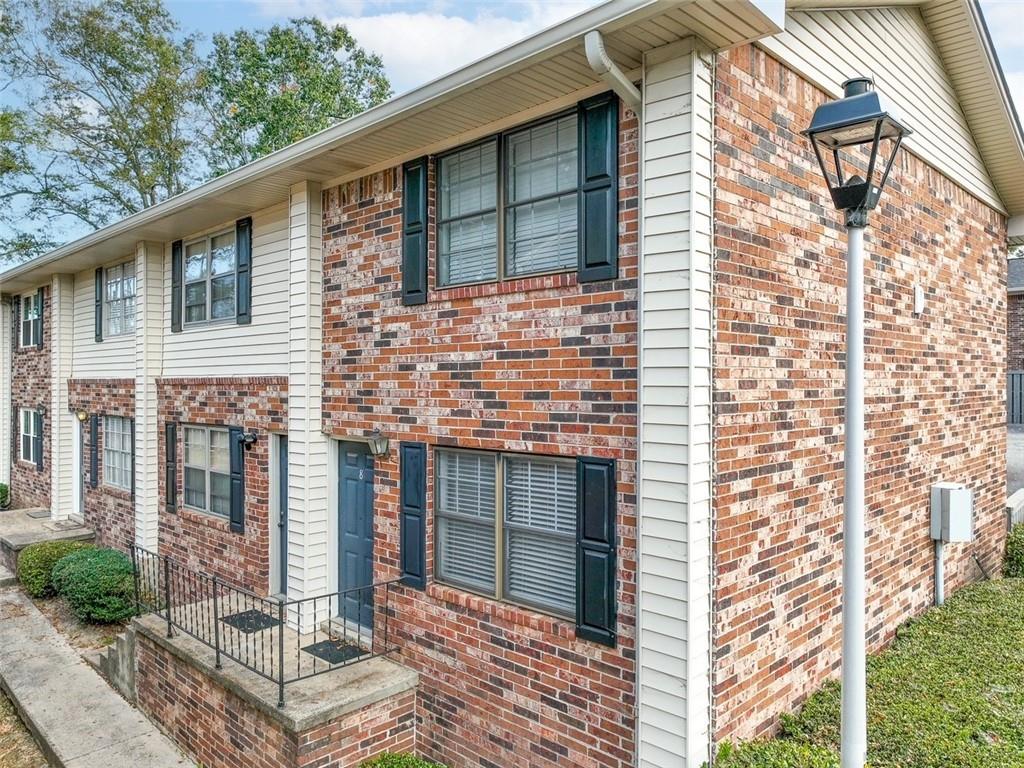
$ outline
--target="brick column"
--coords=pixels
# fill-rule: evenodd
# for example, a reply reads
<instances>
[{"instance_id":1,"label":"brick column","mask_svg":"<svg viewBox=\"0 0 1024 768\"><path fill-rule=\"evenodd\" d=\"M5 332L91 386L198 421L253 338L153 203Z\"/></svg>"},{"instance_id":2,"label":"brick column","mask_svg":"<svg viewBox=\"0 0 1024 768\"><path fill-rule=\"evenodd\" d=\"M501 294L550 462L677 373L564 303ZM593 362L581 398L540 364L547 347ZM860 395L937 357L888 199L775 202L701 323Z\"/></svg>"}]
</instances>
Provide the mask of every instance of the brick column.
<instances>
[{"instance_id":1,"label":"brick column","mask_svg":"<svg viewBox=\"0 0 1024 768\"><path fill-rule=\"evenodd\" d=\"M146 242L137 244L135 262L136 267L135 394L135 538L137 544L153 551L158 548L159 496L159 473L162 469L158 462L159 441L157 411L157 379L162 373L162 344L164 328L164 247L161 243Z\"/></svg>"},{"instance_id":2,"label":"brick column","mask_svg":"<svg viewBox=\"0 0 1024 768\"><path fill-rule=\"evenodd\" d=\"M51 382L49 410L45 417L50 425L50 497L51 519L66 519L73 511L73 490L72 481L74 469L72 441L75 437L76 422L68 407L68 382L71 377L74 309L74 279L72 275L54 275L51 282L50 301L50 311L47 319L51 325L50 336L50 364Z\"/></svg>"},{"instance_id":3,"label":"brick column","mask_svg":"<svg viewBox=\"0 0 1024 768\"><path fill-rule=\"evenodd\" d=\"M328 445L322 430L321 394L322 376L322 204L320 186L310 181L291 186L289 211L290 249L288 412L288 463L289 481L288 504L288 549L290 556L288 597L295 598L327 593L328 588Z\"/></svg>"}]
</instances>

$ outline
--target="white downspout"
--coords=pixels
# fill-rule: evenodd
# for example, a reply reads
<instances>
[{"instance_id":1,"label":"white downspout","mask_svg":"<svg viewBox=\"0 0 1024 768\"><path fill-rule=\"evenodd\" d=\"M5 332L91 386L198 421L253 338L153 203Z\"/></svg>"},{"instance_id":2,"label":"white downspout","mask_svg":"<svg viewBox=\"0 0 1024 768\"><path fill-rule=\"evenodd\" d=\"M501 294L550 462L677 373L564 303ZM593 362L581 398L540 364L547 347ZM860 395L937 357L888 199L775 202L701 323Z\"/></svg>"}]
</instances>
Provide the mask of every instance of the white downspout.
<instances>
[{"instance_id":1,"label":"white downspout","mask_svg":"<svg viewBox=\"0 0 1024 768\"><path fill-rule=\"evenodd\" d=\"M642 102L640 92L632 82L610 57L605 49L601 33L595 29L585 34L584 40L586 56L591 68L606 81L625 104L636 114L640 115Z\"/></svg>"}]
</instances>

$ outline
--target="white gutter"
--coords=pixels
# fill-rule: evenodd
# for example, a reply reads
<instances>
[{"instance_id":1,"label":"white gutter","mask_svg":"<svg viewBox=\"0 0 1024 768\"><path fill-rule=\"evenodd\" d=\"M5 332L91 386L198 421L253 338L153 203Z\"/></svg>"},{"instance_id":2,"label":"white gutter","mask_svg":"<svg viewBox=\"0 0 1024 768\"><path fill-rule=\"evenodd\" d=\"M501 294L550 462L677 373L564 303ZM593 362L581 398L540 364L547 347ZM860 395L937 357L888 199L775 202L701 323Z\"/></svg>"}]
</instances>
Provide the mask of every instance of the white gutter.
<instances>
[{"instance_id":1,"label":"white gutter","mask_svg":"<svg viewBox=\"0 0 1024 768\"><path fill-rule=\"evenodd\" d=\"M632 82L610 57L605 48L603 38L599 30L590 30L585 36L584 40L586 56L591 68L609 84L612 89L635 114L640 115L642 101L640 92Z\"/></svg>"}]
</instances>

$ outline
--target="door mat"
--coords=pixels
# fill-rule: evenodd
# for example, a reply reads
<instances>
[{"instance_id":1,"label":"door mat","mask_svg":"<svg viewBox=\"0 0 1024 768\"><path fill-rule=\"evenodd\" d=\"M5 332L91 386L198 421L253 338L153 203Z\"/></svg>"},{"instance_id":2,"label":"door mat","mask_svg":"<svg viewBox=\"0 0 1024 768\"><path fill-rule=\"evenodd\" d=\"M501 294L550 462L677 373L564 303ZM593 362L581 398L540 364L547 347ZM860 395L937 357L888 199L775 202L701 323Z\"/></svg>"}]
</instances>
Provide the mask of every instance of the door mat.
<instances>
[{"instance_id":1,"label":"door mat","mask_svg":"<svg viewBox=\"0 0 1024 768\"><path fill-rule=\"evenodd\" d=\"M340 664L363 655L367 652L356 645L340 640L325 640L302 648L302 650L330 664Z\"/></svg>"},{"instance_id":2,"label":"door mat","mask_svg":"<svg viewBox=\"0 0 1024 768\"><path fill-rule=\"evenodd\" d=\"M37 509L35 510L31 510L25 514L30 518L36 519L49 518L50 516L50 511L46 509Z\"/></svg>"},{"instance_id":3,"label":"door mat","mask_svg":"<svg viewBox=\"0 0 1024 768\"><path fill-rule=\"evenodd\" d=\"M277 617L255 609L245 611L223 617L221 621L242 632L248 634L265 630L277 626L279 622Z\"/></svg>"}]
</instances>

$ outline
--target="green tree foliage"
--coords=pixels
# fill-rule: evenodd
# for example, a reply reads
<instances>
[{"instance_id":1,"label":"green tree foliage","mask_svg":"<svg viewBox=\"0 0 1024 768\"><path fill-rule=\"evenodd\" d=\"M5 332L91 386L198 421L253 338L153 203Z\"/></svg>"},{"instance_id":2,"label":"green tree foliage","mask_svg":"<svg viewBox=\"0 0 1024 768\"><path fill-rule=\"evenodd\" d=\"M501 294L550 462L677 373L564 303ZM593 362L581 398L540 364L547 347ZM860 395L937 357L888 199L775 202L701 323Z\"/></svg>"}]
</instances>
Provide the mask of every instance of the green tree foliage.
<instances>
[{"instance_id":1,"label":"green tree foliage","mask_svg":"<svg viewBox=\"0 0 1024 768\"><path fill-rule=\"evenodd\" d=\"M197 179L190 164L189 105L194 102L198 67L194 36L184 36L159 0L29 0L5 4L0 27L0 72L18 105L0 115L0 222L12 230L0 243L0 255L26 257L67 238L62 232L96 228L181 192Z\"/></svg>"},{"instance_id":2,"label":"green tree foliage","mask_svg":"<svg viewBox=\"0 0 1024 768\"><path fill-rule=\"evenodd\" d=\"M206 155L212 173L221 174L303 138L386 100L392 93L379 56L365 52L343 25L328 25L315 18L301 18L263 31L239 30L230 35L218 34L213 37L213 50L204 65L200 79L202 105L213 128Z\"/></svg>"}]
</instances>

